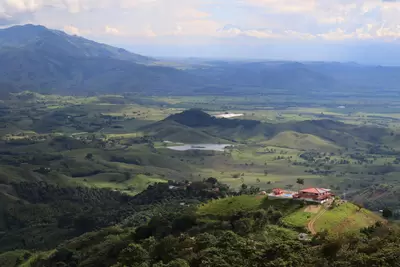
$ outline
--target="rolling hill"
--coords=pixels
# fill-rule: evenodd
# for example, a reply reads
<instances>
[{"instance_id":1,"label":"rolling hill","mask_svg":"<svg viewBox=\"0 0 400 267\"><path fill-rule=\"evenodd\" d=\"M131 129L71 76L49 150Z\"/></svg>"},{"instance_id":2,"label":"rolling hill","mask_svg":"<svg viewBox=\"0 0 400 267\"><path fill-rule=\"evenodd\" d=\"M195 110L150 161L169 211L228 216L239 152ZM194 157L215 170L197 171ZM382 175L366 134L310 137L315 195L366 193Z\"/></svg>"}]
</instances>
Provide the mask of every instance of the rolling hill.
<instances>
[{"instance_id":1,"label":"rolling hill","mask_svg":"<svg viewBox=\"0 0 400 267\"><path fill-rule=\"evenodd\" d=\"M173 141L190 143L203 141L195 136L199 135L203 136L207 135L212 137L235 142L248 141L268 142L272 145L289 146L302 149L309 145L313 148L336 149L340 147L355 148L365 148L374 144L383 142L384 138L390 135L386 129L376 127L351 125L331 120L310 120L296 122L276 123L261 123L260 121L250 120L216 118L198 109L193 109L172 115L160 122L149 125L142 129L145 133L156 136L157 138L167 140L171 132L178 132L181 134L175 136ZM186 136L185 141L179 140L178 136ZM193 141L189 140L192 135Z\"/></svg>"},{"instance_id":2,"label":"rolling hill","mask_svg":"<svg viewBox=\"0 0 400 267\"><path fill-rule=\"evenodd\" d=\"M143 127L140 130L144 132L148 135L154 136L155 138L174 142L193 143L191 144L200 143L214 143L220 141L221 139L212 136L200 130L197 130L192 128L175 122L165 121L162 121Z\"/></svg>"},{"instance_id":3,"label":"rolling hill","mask_svg":"<svg viewBox=\"0 0 400 267\"><path fill-rule=\"evenodd\" d=\"M265 142L265 144L272 146L292 148L302 150L308 150L329 151L336 151L341 148L334 144L319 137L309 134L301 134L296 132L290 131L285 131L278 134L271 139Z\"/></svg>"}]
</instances>

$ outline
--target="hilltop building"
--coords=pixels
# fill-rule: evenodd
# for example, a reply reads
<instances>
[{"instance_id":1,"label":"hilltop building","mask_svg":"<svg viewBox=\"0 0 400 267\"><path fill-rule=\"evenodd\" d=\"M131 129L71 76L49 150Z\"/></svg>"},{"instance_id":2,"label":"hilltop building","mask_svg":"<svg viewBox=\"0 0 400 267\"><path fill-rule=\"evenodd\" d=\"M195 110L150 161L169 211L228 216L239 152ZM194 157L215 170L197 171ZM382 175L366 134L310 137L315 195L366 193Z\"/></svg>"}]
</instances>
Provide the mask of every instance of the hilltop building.
<instances>
[{"instance_id":1,"label":"hilltop building","mask_svg":"<svg viewBox=\"0 0 400 267\"><path fill-rule=\"evenodd\" d=\"M334 196L331 192L331 190L330 189L320 188L308 188L306 189L300 190L297 194L293 195L294 200L295 199L299 199L307 201L311 201L321 202L321 203L329 199Z\"/></svg>"},{"instance_id":2,"label":"hilltop building","mask_svg":"<svg viewBox=\"0 0 400 267\"><path fill-rule=\"evenodd\" d=\"M301 190L297 192L284 190L279 188L275 188L277 189L273 189L272 193L268 194L269 199L291 199L304 201L317 203L321 203L321 204L334 197L334 194L332 194L330 189L320 188L309 188Z\"/></svg>"}]
</instances>

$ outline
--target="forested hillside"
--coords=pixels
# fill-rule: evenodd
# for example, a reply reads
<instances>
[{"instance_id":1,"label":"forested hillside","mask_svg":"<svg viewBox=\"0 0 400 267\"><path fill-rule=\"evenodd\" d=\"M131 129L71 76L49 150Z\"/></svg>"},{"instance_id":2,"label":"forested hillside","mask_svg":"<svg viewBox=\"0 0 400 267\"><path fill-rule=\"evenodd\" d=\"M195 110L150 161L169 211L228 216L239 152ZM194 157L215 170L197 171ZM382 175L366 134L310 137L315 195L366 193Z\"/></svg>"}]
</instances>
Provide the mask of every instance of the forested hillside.
<instances>
[{"instance_id":1,"label":"forested hillside","mask_svg":"<svg viewBox=\"0 0 400 267\"><path fill-rule=\"evenodd\" d=\"M251 193L243 189L241 196L224 198L199 205L188 201L189 194L180 199L184 205L168 202L169 206L182 207L173 212L153 210L152 218L142 222L141 226L135 227L134 217L125 220L123 224L83 235L62 243L54 250L36 253L22 250L0 254L0 263L4 266L15 266L19 264L36 267L63 266L180 266L300 266L398 266L400 234L398 226L385 224L380 222L363 229L338 235L333 232L323 231L314 236L300 239L298 233L303 231L302 227L294 228L285 224L285 218L295 210L305 208L303 203L274 201L246 194ZM209 179L206 183L200 184L204 190L221 187L215 179ZM154 193L153 188L147 193Z\"/></svg>"},{"instance_id":2,"label":"forested hillside","mask_svg":"<svg viewBox=\"0 0 400 267\"><path fill-rule=\"evenodd\" d=\"M24 183L12 184L7 193L1 191L2 207L0 221L1 244L0 251L3 252L18 249L42 250L47 249L52 249L65 240L81 234L117 224L122 225L137 226L149 220L155 215L161 216L168 212L177 212L184 208L178 204L182 202L196 204L200 201L219 197L227 194L226 188L221 184L219 192L210 191L211 185L206 183L200 183L187 186L183 183L157 184L149 187L143 192L135 196L129 196L114 190L73 187L57 186L43 182L37 183ZM168 186L176 186L175 190L170 190Z\"/></svg>"}]
</instances>

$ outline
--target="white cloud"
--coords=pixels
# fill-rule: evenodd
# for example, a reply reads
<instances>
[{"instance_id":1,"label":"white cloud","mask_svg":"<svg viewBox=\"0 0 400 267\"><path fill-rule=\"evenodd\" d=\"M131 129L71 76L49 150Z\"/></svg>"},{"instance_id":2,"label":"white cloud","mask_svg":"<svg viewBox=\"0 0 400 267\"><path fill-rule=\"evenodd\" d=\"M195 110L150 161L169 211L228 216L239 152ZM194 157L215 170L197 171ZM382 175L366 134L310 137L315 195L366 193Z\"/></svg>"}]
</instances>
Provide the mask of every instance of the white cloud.
<instances>
[{"instance_id":1,"label":"white cloud","mask_svg":"<svg viewBox=\"0 0 400 267\"><path fill-rule=\"evenodd\" d=\"M314 35L309 33L298 32L290 30L288 30L284 32L286 37L292 39L310 40L317 38L318 37Z\"/></svg>"},{"instance_id":2,"label":"white cloud","mask_svg":"<svg viewBox=\"0 0 400 267\"><path fill-rule=\"evenodd\" d=\"M33 11L35 10L43 5L43 1L37 0L6 0L0 5L6 10L4 11L18 12Z\"/></svg>"},{"instance_id":3,"label":"white cloud","mask_svg":"<svg viewBox=\"0 0 400 267\"><path fill-rule=\"evenodd\" d=\"M78 28L71 25L67 25L65 26L64 26L63 30L67 33L73 35L80 35L80 30Z\"/></svg>"},{"instance_id":4,"label":"white cloud","mask_svg":"<svg viewBox=\"0 0 400 267\"><path fill-rule=\"evenodd\" d=\"M332 41L339 41L353 38L355 36L354 33L348 33L342 29L340 28L336 28L338 29L325 33L323 33L316 35L324 39Z\"/></svg>"},{"instance_id":5,"label":"white cloud","mask_svg":"<svg viewBox=\"0 0 400 267\"><path fill-rule=\"evenodd\" d=\"M117 28L106 25L105 28L105 33L108 34L115 35L119 35L121 34L120 30L117 29Z\"/></svg>"},{"instance_id":6,"label":"white cloud","mask_svg":"<svg viewBox=\"0 0 400 267\"><path fill-rule=\"evenodd\" d=\"M341 16L337 16L327 17L323 16L320 18L318 18L318 22L324 24L340 24L346 21L345 17Z\"/></svg>"},{"instance_id":7,"label":"white cloud","mask_svg":"<svg viewBox=\"0 0 400 267\"><path fill-rule=\"evenodd\" d=\"M169 37L177 43L186 38L220 41L225 40L233 42L235 38L251 38L250 42L256 39L263 40L279 39L285 40L323 40L327 42L334 41L375 39L380 40L394 40L400 38L400 19L398 15L400 11L400 3L376 0L224 0L0 0L0 24L21 22L22 23L30 22L64 30L69 33L79 35L98 40L114 40L119 43L159 38L163 40ZM225 26L233 23L238 26Z\"/></svg>"},{"instance_id":8,"label":"white cloud","mask_svg":"<svg viewBox=\"0 0 400 267\"><path fill-rule=\"evenodd\" d=\"M247 0L246 2L252 5L259 7L263 7L269 10L267 11L269 12L284 13L299 13L310 12L315 10L317 6L317 1L315 0Z\"/></svg>"},{"instance_id":9,"label":"white cloud","mask_svg":"<svg viewBox=\"0 0 400 267\"><path fill-rule=\"evenodd\" d=\"M157 36L154 32L150 26L147 26L140 35L143 35L145 37L155 37Z\"/></svg>"},{"instance_id":10,"label":"white cloud","mask_svg":"<svg viewBox=\"0 0 400 267\"><path fill-rule=\"evenodd\" d=\"M82 36L87 35L89 35L93 33L91 30L86 29L82 29L72 25L66 25L61 29L64 31L69 34L74 35Z\"/></svg>"}]
</instances>

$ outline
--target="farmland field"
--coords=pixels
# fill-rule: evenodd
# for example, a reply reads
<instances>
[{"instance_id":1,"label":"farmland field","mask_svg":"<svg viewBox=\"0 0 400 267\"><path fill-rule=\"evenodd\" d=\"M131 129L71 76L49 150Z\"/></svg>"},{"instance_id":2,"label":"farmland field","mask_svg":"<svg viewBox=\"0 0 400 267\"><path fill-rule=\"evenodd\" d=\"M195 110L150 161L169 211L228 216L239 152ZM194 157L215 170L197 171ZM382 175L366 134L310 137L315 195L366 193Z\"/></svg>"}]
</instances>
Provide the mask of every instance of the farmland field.
<instances>
[{"instance_id":1,"label":"farmland field","mask_svg":"<svg viewBox=\"0 0 400 267\"><path fill-rule=\"evenodd\" d=\"M268 96L203 96L139 97L112 95L93 97L68 97L24 92L4 103L6 108L13 108L13 113L6 113L2 118L6 126L0 129L6 149L12 149L16 155L2 155L2 162L25 162L24 169L28 174L25 179L48 180L81 185L121 190L130 194L136 194L152 183L170 180L189 180L194 181L214 177L236 189L244 184L266 190L278 187L289 189L314 186L331 188L339 196L358 201L375 210L388 206L395 208L397 199L395 192L400 185L396 176L400 171L400 151L399 113L396 108L400 103L393 103L385 109L377 107L377 103L368 100L349 97L335 98L334 104L325 98L313 102L300 98L291 100L288 95L282 94L272 98ZM207 144L231 144L223 151L171 151L168 145ZM49 154L54 160L25 161L20 154L25 151ZM205 114L221 114L225 113L243 114L243 117L211 121ZM17 177L21 171L0 164L0 170L6 177ZM34 171L42 167L50 167L52 171L45 175ZM199 114L181 112L196 107L206 112ZM184 124L187 122L195 122L200 118L211 125ZM304 185L296 184L297 179L304 179ZM247 122L259 124L252 126L245 126ZM379 99L379 103L387 103L387 99ZM237 124L223 126L230 121ZM25 115L28 111L31 115L27 119Z\"/></svg>"}]
</instances>

